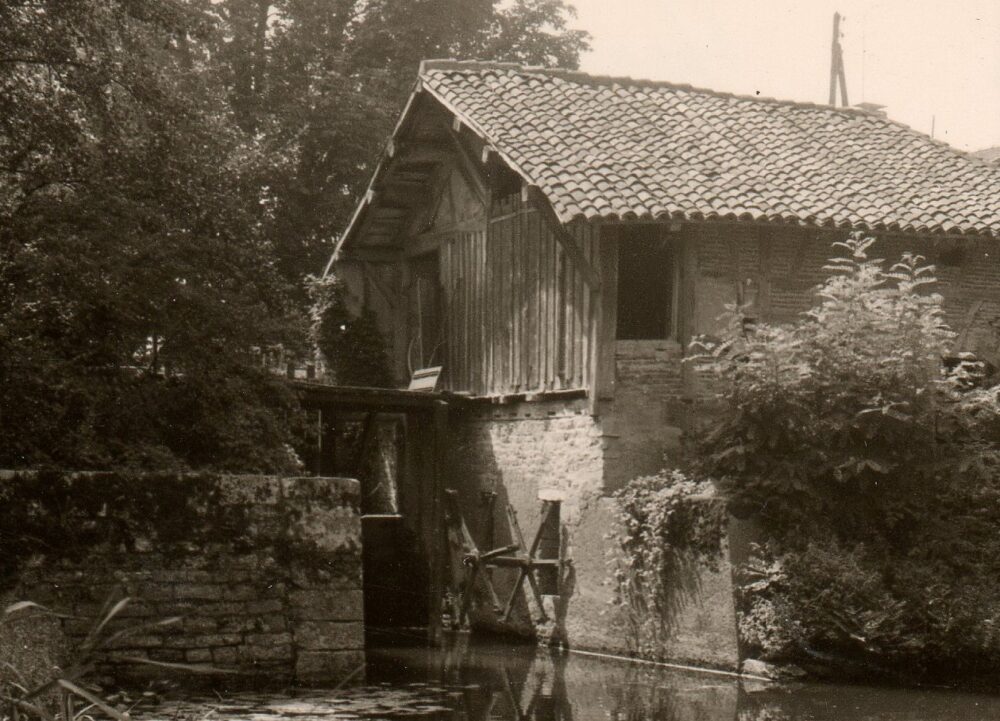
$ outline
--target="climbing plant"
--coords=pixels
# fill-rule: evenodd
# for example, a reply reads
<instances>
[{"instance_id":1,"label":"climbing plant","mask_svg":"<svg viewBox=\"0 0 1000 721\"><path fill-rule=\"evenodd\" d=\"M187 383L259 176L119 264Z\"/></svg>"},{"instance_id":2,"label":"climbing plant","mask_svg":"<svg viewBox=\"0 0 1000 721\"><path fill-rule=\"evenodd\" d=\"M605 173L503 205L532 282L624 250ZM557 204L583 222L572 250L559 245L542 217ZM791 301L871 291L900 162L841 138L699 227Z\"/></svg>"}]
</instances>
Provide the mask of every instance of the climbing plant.
<instances>
[{"instance_id":1,"label":"climbing plant","mask_svg":"<svg viewBox=\"0 0 1000 721\"><path fill-rule=\"evenodd\" d=\"M309 289L312 302L311 312L313 341L323 354L335 382L341 385L369 387L390 387L394 385L384 337L379 328L375 314L367 306L358 314L350 312L347 301L347 290L343 282L332 273L320 278L310 278Z\"/></svg>"},{"instance_id":2,"label":"climbing plant","mask_svg":"<svg viewBox=\"0 0 1000 721\"><path fill-rule=\"evenodd\" d=\"M716 495L710 482L693 480L680 471L674 470L634 479L617 493L617 521L611 562L615 589L614 602L634 650L645 657L657 657L663 655L677 603L682 600L691 582L691 567L695 564L714 566L718 559L726 518L724 505Z\"/></svg>"}]
</instances>

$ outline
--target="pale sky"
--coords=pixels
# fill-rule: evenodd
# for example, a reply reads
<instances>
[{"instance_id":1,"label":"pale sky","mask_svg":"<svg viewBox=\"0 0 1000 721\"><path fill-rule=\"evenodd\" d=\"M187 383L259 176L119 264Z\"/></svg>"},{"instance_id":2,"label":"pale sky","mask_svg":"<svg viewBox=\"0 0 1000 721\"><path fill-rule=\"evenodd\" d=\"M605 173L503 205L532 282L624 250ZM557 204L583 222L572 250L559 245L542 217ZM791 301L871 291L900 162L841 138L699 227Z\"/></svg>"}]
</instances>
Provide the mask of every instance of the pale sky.
<instances>
[{"instance_id":1,"label":"pale sky","mask_svg":"<svg viewBox=\"0 0 1000 721\"><path fill-rule=\"evenodd\" d=\"M573 25L593 34L593 50L581 59L584 72L671 81L724 91L822 103L827 102L833 13L838 10L846 19L840 24L850 104L866 101L884 104L890 117L929 135L935 117L935 137L967 151L1000 145L1000 0L571 0L579 12Z\"/></svg>"}]
</instances>

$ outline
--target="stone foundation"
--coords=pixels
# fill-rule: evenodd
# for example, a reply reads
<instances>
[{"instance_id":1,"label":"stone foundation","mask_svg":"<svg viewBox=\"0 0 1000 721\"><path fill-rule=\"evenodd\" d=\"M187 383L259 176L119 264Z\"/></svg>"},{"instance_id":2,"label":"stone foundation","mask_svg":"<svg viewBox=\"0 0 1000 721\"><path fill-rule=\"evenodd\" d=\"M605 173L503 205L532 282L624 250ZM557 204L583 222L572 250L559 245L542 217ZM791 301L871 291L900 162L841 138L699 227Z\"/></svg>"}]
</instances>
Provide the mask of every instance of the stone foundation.
<instances>
[{"instance_id":1,"label":"stone foundation","mask_svg":"<svg viewBox=\"0 0 1000 721\"><path fill-rule=\"evenodd\" d=\"M100 657L100 672L124 680L163 675L165 668L137 662L133 659L204 666L237 673L217 676L212 682L226 686L260 682L318 685L337 682L362 665L364 647L359 499L359 485L355 480L330 478L218 477L132 478L129 482L164 484L164 498L186 498L174 512L151 510L146 527L125 501L122 517L114 518L120 478L109 474L71 476L62 500L78 498L81 503L67 514L65 532L68 544L85 534L90 545L55 557L37 554L18 570L15 584L5 595L9 599L34 601L72 617L61 620L68 649L77 648L108 604L126 596L131 600L101 636L126 632L105 645ZM36 477L10 473L0 483L0 494L10 492L13 484L38 484ZM124 533L82 533L109 521L128 527ZM191 525L186 533L166 527L172 515ZM103 486L110 493L107 506L92 502ZM151 625L172 617L180 620L163 625Z\"/></svg>"},{"instance_id":2,"label":"stone foundation","mask_svg":"<svg viewBox=\"0 0 1000 721\"><path fill-rule=\"evenodd\" d=\"M506 511L508 502L513 508L526 541L529 545L540 522L541 498L560 498L564 555L573 561L563 578L561 596L544 596L541 610L526 584L509 623L501 623L485 597L477 600L474 626L568 644L575 648L631 653L635 645L612 603L611 559L616 502L609 494L629 478L664 468L664 454L679 443L679 433L662 423L670 405L652 396L647 407L638 398L642 386L657 391L646 373L631 401L628 390L616 398L617 408L602 407L602 415L592 416L586 401L549 401L469 408L452 417L454 459L462 512L481 551L515 542ZM678 580L678 603L669 624L673 632L664 655L672 660L734 670L739 664L731 574L727 551L716 570L693 566L686 577ZM492 571L492 583L503 602L517 579L517 569L499 568ZM623 446L620 435L605 432L608 425L642 434L638 440ZM654 350L640 353L640 362L654 364L660 360ZM666 386L677 373L651 369ZM654 425L652 415L662 420Z\"/></svg>"}]
</instances>

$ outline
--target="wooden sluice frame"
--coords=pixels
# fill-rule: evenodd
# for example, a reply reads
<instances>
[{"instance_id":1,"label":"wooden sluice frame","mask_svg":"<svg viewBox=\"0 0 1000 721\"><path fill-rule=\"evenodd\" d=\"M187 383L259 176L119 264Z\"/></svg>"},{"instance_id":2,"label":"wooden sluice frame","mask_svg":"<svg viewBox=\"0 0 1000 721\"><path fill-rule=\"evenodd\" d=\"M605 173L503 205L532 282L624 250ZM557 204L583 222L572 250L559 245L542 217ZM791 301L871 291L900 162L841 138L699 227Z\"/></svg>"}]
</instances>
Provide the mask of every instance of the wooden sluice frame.
<instances>
[{"instance_id":1,"label":"wooden sluice frame","mask_svg":"<svg viewBox=\"0 0 1000 721\"><path fill-rule=\"evenodd\" d=\"M540 586L534 572L542 569L555 571L556 595L560 595L563 570L571 563L564 555L562 543L558 543L557 557L540 557L539 552L547 525L554 513L558 519L560 500L542 500L541 520L530 545L526 545L515 510L507 503L507 515L515 542L482 553L473 537L459 508L457 491L445 488L445 515L449 547L451 551L453 573L459 563L464 570L464 577L457 591L458 607L452 615L452 625L455 630L467 624L469 611L475 594L477 581L482 578L488 591L495 612L504 623L508 622L526 580L530 587L543 621L547 620ZM518 577L505 602L501 602L489 574L483 571L497 567L519 569Z\"/></svg>"}]
</instances>

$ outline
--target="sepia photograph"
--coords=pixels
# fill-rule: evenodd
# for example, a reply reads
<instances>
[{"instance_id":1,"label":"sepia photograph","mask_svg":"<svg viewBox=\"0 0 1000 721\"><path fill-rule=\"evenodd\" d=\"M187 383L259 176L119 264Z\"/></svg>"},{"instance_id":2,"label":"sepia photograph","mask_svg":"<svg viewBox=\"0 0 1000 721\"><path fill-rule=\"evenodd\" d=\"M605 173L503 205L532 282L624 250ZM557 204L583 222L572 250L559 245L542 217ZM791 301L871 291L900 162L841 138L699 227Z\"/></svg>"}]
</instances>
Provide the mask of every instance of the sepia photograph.
<instances>
[{"instance_id":1,"label":"sepia photograph","mask_svg":"<svg viewBox=\"0 0 1000 721\"><path fill-rule=\"evenodd\" d=\"M0 0L0 721L1000 721L1000 0L34 0Z\"/></svg>"}]
</instances>

